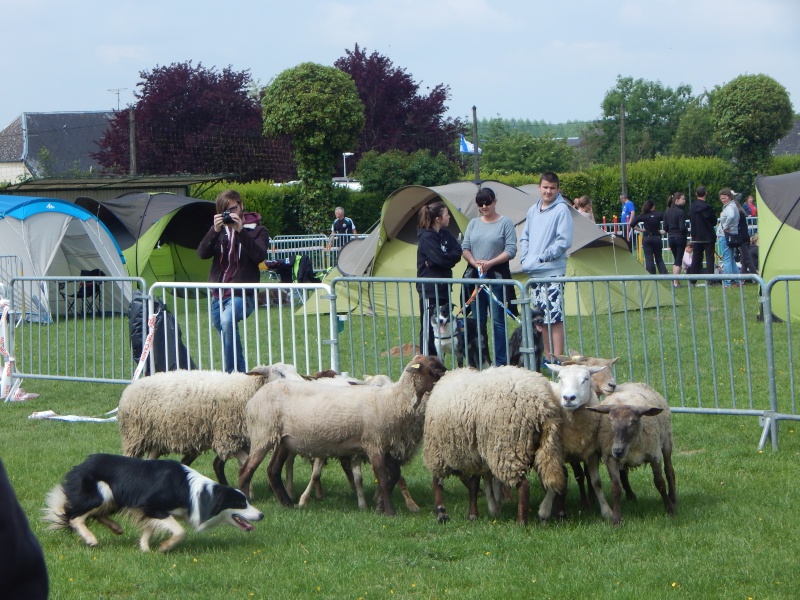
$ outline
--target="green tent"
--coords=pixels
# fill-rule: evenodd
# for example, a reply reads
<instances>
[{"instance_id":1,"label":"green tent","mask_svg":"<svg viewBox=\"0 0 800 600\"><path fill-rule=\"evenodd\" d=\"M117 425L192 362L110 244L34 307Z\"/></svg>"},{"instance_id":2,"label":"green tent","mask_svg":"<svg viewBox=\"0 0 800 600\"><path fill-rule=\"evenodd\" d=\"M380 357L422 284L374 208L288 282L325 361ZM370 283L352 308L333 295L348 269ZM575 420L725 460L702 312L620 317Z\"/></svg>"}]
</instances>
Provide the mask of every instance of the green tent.
<instances>
[{"instance_id":1,"label":"green tent","mask_svg":"<svg viewBox=\"0 0 800 600\"><path fill-rule=\"evenodd\" d=\"M380 225L363 239L352 241L340 251L338 266L324 279L328 283L341 275L401 278L416 277L416 246L417 212L421 206L437 198L444 200L453 216L449 227L455 236L464 231L470 219L478 216L475 196L480 187L491 187L498 198L498 212L513 219L519 237L525 223L527 211L537 198L521 190L493 180L482 182L461 181L443 186L406 186L392 193L383 204ZM588 219L572 208L574 227L573 245L568 252L567 276L649 275L643 267L628 250L623 239L605 233ZM567 315L589 315L595 311L608 312L609 302L614 313L633 307L656 307L655 282L646 282L643 286L635 285L612 281L608 290L586 283L567 285L565 291ZM395 287L352 283L346 288L337 285L337 312L349 312L359 305L379 315L399 313L405 317L417 311L417 294L407 292L398 298ZM512 276L523 283L529 278L521 270L518 256L510 262ZM307 308L327 313L331 306L323 301L308 304ZM662 304L669 301L670 293L663 285L659 295ZM453 271L459 278L467 267L463 260Z\"/></svg>"},{"instance_id":2,"label":"green tent","mask_svg":"<svg viewBox=\"0 0 800 600\"><path fill-rule=\"evenodd\" d=\"M216 207L213 202L167 193L133 192L102 202L89 198L77 198L76 203L98 217L112 233L120 247L125 258L129 276L142 276L149 286L156 282L203 282L207 280L211 260L201 260L196 253L196 249L213 222Z\"/></svg>"},{"instance_id":3,"label":"green tent","mask_svg":"<svg viewBox=\"0 0 800 600\"><path fill-rule=\"evenodd\" d=\"M757 176L756 183L758 214L759 258L759 272L766 281L779 276L794 275L800 274L800 269L795 254L800 246L800 172L773 176ZM800 320L800 281L788 282L789 306L787 311L786 287L779 285L774 287L771 295L772 313L782 319Z\"/></svg>"}]
</instances>

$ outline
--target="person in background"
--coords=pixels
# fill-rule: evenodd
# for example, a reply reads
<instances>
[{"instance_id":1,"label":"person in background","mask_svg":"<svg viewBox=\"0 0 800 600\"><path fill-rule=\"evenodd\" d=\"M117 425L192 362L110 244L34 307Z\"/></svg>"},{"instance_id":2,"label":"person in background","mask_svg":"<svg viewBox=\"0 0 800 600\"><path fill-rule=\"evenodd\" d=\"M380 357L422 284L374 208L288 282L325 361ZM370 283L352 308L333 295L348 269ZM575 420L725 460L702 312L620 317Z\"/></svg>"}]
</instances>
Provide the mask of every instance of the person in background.
<instances>
[{"instance_id":1,"label":"person in background","mask_svg":"<svg viewBox=\"0 0 800 600\"><path fill-rule=\"evenodd\" d=\"M559 195L559 178L554 172L546 172L541 175L539 185L540 199L528 210L524 229L520 237L520 261L522 270L532 278L563 277L566 273L566 253L572 245L574 224L567 202ZM543 331L544 351L545 356L563 355L565 338L564 325L563 284L543 282L532 285L531 290L534 305L543 311L546 331Z\"/></svg>"},{"instance_id":2,"label":"person in background","mask_svg":"<svg viewBox=\"0 0 800 600\"><path fill-rule=\"evenodd\" d=\"M243 200L236 190L225 190L216 197L216 211L213 224L197 248L197 255L203 259L213 258L207 282L221 286L236 283L258 283L260 279L259 265L267 255L269 244L269 233L261 223L261 216L257 213L243 211ZM240 371L245 373L247 369L239 334L238 322L243 320L252 313L255 307L255 292L243 290L233 294L233 290L210 287L212 291L211 316L213 326L222 333L223 351L223 367L226 372Z\"/></svg>"},{"instance_id":3,"label":"person in background","mask_svg":"<svg viewBox=\"0 0 800 600\"><path fill-rule=\"evenodd\" d=\"M757 208L755 204L753 196L749 195L746 200L743 206L743 209L747 217L757 217Z\"/></svg>"},{"instance_id":4,"label":"person in background","mask_svg":"<svg viewBox=\"0 0 800 600\"><path fill-rule=\"evenodd\" d=\"M517 241L513 220L497 213L497 201L495 193L491 188L483 187L477 193L475 199L480 216L472 219L468 224L462 244L464 259L470 264L464 274L464 278L511 279L511 275L509 261L515 257L517 252ZM490 285L491 296L482 285L470 306L474 309L474 315L478 323L478 330L482 335L486 328L487 310L491 316L493 328L494 366L507 365L506 307L512 297L506 286L498 285Z\"/></svg>"},{"instance_id":5,"label":"person in background","mask_svg":"<svg viewBox=\"0 0 800 600\"><path fill-rule=\"evenodd\" d=\"M714 274L715 250L715 229L717 218L713 209L706 201L707 192L705 186L700 185L696 190L696 201L691 204L689 215L693 253L693 260L690 274L698 274L702 272L703 258L704 254L706 258L706 268L704 272L708 274ZM696 284L696 280L691 280L690 285Z\"/></svg>"},{"instance_id":6,"label":"person in background","mask_svg":"<svg viewBox=\"0 0 800 600\"><path fill-rule=\"evenodd\" d=\"M340 248L347 244L357 232L356 227L351 219L345 216L344 208L340 206L335 208L335 219L332 224L329 242L330 247Z\"/></svg>"},{"instance_id":7,"label":"person in background","mask_svg":"<svg viewBox=\"0 0 800 600\"><path fill-rule=\"evenodd\" d=\"M673 266L672 271L674 275L680 275L687 242L688 230L686 223L686 215L683 209L686 201L684 192L676 192L669 197L668 202L668 207L664 214L664 229L667 235L669 247L673 255ZM680 287L680 282L676 280L672 282L674 287Z\"/></svg>"},{"instance_id":8,"label":"person in background","mask_svg":"<svg viewBox=\"0 0 800 600\"><path fill-rule=\"evenodd\" d=\"M662 223L664 219L663 213L655 209L655 204L653 200L648 198L643 204L642 213L631 222L631 227L642 234L642 246L646 270L651 274L655 274L657 269L659 274L666 274L667 270L663 260L662 241Z\"/></svg>"},{"instance_id":9,"label":"person in background","mask_svg":"<svg viewBox=\"0 0 800 600\"><path fill-rule=\"evenodd\" d=\"M573 204L574 208L579 212L594 222L597 222L593 213L592 200L588 195L583 195L575 200Z\"/></svg>"},{"instance_id":10,"label":"person in background","mask_svg":"<svg viewBox=\"0 0 800 600\"><path fill-rule=\"evenodd\" d=\"M739 262L741 265L740 273L758 274L758 267L752 258L750 240L748 235L745 242L737 249L739 256ZM734 197L733 202L736 206L739 215L739 219L747 219L747 215L743 206ZM736 253L734 251L734 259Z\"/></svg>"},{"instance_id":11,"label":"person in background","mask_svg":"<svg viewBox=\"0 0 800 600\"><path fill-rule=\"evenodd\" d=\"M682 268L682 273L691 273L691 268L693 256L693 246L691 242L686 244L681 266Z\"/></svg>"},{"instance_id":12,"label":"person in background","mask_svg":"<svg viewBox=\"0 0 800 600\"><path fill-rule=\"evenodd\" d=\"M629 249L631 249L632 245L630 224L635 217L635 204L629 199L628 195L623 193L620 196L622 207L620 223L622 224L622 236L628 245Z\"/></svg>"},{"instance_id":13,"label":"person in background","mask_svg":"<svg viewBox=\"0 0 800 600\"><path fill-rule=\"evenodd\" d=\"M759 245L758 247L759 238L758 234L755 234L750 237L750 241L749 252L752 260L756 268L756 273L759 273Z\"/></svg>"},{"instance_id":14,"label":"person in background","mask_svg":"<svg viewBox=\"0 0 800 600\"><path fill-rule=\"evenodd\" d=\"M739 214L734 198L735 194L730 188L722 188L719 193L719 198L723 208L720 215L719 223L717 229L717 239L722 258L723 270L724 274L738 274L739 272L734 259L734 249L728 246L725 238L725 234L730 232L737 233L740 212ZM731 280L724 280L724 287L740 286L740 282L734 282Z\"/></svg>"},{"instance_id":15,"label":"person in background","mask_svg":"<svg viewBox=\"0 0 800 600\"><path fill-rule=\"evenodd\" d=\"M462 258L462 247L448 229L451 217L445 204L440 199L423 206L418 215L419 228L417 232L417 277L421 278L452 279L452 269ZM428 284L418 283L416 285L419 296L420 314L420 352L432 356L437 355L431 321L439 306L450 304L450 286L445 283Z\"/></svg>"}]
</instances>

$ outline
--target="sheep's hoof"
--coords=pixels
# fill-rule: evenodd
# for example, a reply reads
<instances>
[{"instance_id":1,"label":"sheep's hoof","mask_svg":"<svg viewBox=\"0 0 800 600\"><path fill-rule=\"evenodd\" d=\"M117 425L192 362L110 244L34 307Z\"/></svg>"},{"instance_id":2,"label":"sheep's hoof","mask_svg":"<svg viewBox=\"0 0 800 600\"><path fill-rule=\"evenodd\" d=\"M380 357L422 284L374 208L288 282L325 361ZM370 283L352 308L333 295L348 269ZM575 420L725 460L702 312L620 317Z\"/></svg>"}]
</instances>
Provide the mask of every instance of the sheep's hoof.
<instances>
[{"instance_id":1,"label":"sheep's hoof","mask_svg":"<svg viewBox=\"0 0 800 600\"><path fill-rule=\"evenodd\" d=\"M436 515L438 523L445 524L449 519L449 515L448 515L444 506L438 506L435 510Z\"/></svg>"},{"instance_id":2,"label":"sheep's hoof","mask_svg":"<svg viewBox=\"0 0 800 600\"><path fill-rule=\"evenodd\" d=\"M469 514L467 518L468 518L469 521L473 521L477 520L478 516L473 514Z\"/></svg>"}]
</instances>

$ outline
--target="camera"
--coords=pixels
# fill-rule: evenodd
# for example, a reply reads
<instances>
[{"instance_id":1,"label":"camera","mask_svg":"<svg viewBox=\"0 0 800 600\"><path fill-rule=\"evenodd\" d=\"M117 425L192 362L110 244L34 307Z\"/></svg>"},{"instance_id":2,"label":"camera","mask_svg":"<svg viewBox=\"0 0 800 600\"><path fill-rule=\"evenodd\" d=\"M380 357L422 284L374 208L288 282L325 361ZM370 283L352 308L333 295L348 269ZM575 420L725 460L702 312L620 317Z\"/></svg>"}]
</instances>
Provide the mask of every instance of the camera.
<instances>
[{"instance_id":1,"label":"camera","mask_svg":"<svg viewBox=\"0 0 800 600\"><path fill-rule=\"evenodd\" d=\"M222 214L222 222L225 224L231 224L233 223L233 219L231 215L231 211L229 210L225 210Z\"/></svg>"}]
</instances>

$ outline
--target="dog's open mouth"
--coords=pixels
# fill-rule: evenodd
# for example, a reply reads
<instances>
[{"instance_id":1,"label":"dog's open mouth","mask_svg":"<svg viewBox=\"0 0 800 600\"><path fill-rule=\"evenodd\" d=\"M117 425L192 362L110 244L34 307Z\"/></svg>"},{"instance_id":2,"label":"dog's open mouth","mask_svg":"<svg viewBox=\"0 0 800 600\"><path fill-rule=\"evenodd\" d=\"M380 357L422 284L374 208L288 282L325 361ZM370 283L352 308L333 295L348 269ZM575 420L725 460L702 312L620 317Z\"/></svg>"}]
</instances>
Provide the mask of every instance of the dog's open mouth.
<instances>
[{"instance_id":1,"label":"dog's open mouth","mask_svg":"<svg viewBox=\"0 0 800 600\"><path fill-rule=\"evenodd\" d=\"M251 523L239 515L233 513L232 518L238 527L245 531L253 531L255 528Z\"/></svg>"}]
</instances>

